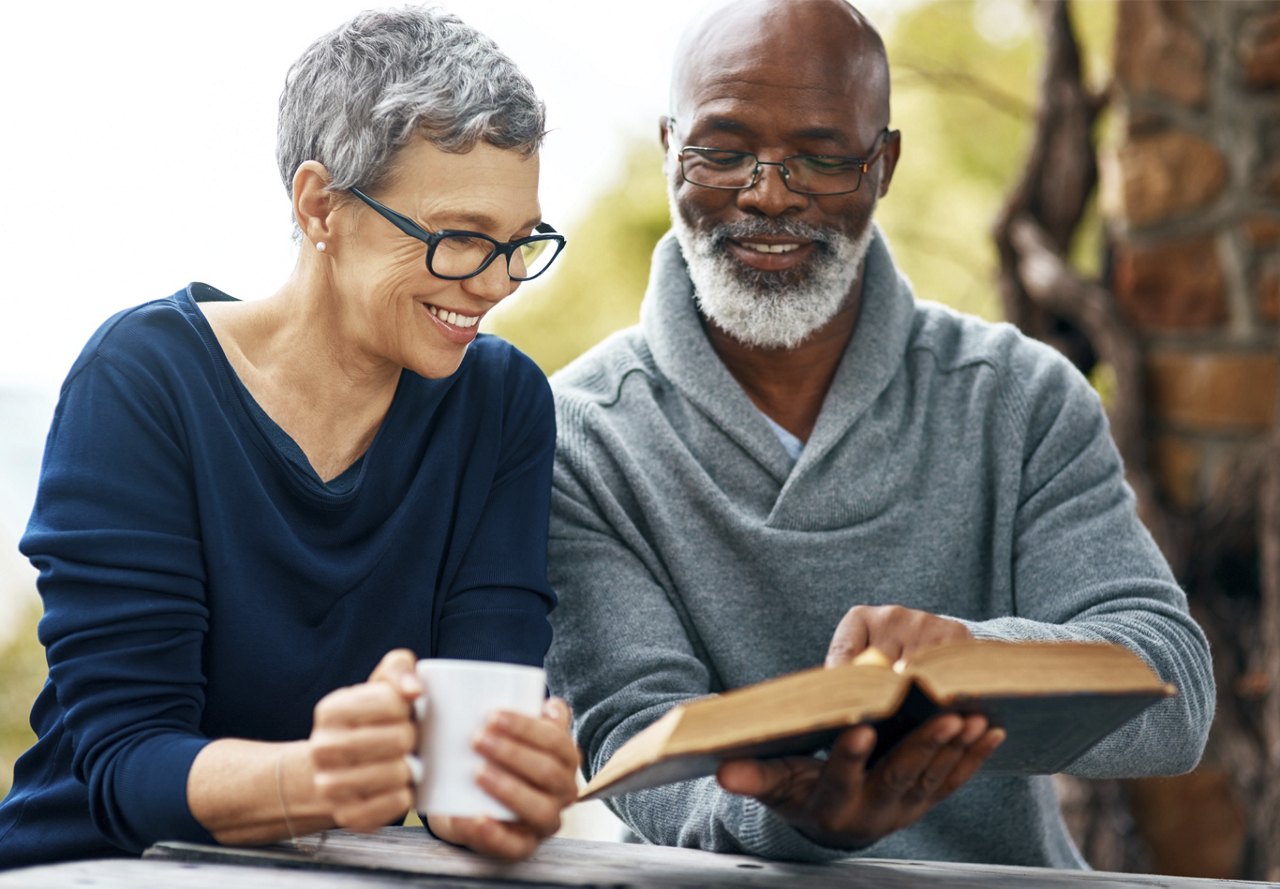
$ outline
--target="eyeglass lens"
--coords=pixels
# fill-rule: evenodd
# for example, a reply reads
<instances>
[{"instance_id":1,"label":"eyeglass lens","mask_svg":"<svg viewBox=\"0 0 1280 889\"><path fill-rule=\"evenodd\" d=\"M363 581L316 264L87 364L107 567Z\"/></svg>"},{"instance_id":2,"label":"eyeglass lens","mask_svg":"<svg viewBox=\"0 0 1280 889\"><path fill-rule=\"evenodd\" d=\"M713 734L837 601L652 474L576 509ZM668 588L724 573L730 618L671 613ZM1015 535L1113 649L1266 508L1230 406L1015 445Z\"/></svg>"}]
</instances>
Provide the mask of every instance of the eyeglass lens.
<instances>
[{"instance_id":1,"label":"eyeglass lens","mask_svg":"<svg viewBox=\"0 0 1280 889\"><path fill-rule=\"evenodd\" d=\"M761 174L770 164L759 165L754 154L733 151L685 147L682 152L682 170L685 178L693 184L717 188L736 189L747 188L755 183L758 168ZM849 192L858 190L864 166L849 159L835 156L805 155L786 158L783 162L784 180L792 190L817 194Z\"/></svg>"},{"instance_id":2,"label":"eyeglass lens","mask_svg":"<svg viewBox=\"0 0 1280 889\"><path fill-rule=\"evenodd\" d=\"M498 248L494 243L485 239L458 235L447 235L439 239L429 257L429 265L433 274L449 277L460 278L474 274L489 261ZM554 244L551 239L528 241L513 250L507 262L508 275L515 280L525 280L536 276L545 270L555 256Z\"/></svg>"}]
</instances>

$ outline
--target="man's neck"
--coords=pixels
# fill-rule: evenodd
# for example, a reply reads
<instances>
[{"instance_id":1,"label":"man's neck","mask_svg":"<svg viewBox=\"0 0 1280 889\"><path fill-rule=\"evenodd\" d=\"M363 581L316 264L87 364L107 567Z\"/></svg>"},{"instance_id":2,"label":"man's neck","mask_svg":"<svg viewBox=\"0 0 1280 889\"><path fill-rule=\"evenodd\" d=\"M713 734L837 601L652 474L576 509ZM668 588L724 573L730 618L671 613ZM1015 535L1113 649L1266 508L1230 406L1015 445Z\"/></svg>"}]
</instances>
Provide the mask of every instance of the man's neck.
<instances>
[{"instance_id":1,"label":"man's neck","mask_svg":"<svg viewBox=\"0 0 1280 889\"><path fill-rule=\"evenodd\" d=\"M790 348L767 349L745 345L733 339L709 320L705 326L714 351L757 408L802 441L807 442L815 426L827 393L843 355L856 327L862 293L862 284L860 275L852 287L847 304L826 324L797 346Z\"/></svg>"}]
</instances>

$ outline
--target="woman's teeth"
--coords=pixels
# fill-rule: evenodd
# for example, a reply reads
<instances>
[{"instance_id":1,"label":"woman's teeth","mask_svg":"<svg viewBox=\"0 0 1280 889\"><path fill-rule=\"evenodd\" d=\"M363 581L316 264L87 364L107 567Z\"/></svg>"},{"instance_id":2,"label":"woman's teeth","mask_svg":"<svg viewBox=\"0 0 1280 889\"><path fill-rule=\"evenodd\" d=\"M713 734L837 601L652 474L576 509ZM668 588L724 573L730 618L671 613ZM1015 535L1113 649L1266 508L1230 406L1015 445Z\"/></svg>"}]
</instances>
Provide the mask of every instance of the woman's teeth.
<instances>
[{"instance_id":1,"label":"woman's teeth","mask_svg":"<svg viewBox=\"0 0 1280 889\"><path fill-rule=\"evenodd\" d=\"M464 329L474 327L480 321L480 316L473 316L461 315L452 311L442 310L435 306L431 305L427 305L428 311L434 316L447 323Z\"/></svg>"}]
</instances>

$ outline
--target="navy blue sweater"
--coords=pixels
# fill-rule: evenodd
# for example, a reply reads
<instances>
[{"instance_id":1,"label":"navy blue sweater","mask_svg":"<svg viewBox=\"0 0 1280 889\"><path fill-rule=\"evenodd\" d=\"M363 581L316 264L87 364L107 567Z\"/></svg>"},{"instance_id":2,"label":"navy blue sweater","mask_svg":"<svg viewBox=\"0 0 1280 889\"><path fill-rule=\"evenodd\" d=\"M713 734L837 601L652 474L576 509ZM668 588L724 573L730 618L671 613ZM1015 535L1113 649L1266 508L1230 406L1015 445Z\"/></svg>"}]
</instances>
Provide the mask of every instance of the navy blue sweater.
<instances>
[{"instance_id":1,"label":"navy blue sweater","mask_svg":"<svg viewBox=\"0 0 1280 889\"><path fill-rule=\"evenodd\" d=\"M185 786L192 760L212 738L291 740L309 735L313 706L327 691L364 680L385 652L404 645L421 655L540 663L551 638L546 615L555 601L546 581L547 520L555 431L546 379L531 361L500 339L478 336L455 375L432 381L404 371L384 422L365 456L334 485L325 485L239 383L195 301L229 299L208 285L194 284L174 295L115 315L93 336L65 381L48 439L34 512L20 548L37 567L45 612L39 628L51 674L30 715L38 741L16 764L13 789L0 806L0 867L135 852L163 839L213 841L189 811Z\"/></svg>"}]
</instances>

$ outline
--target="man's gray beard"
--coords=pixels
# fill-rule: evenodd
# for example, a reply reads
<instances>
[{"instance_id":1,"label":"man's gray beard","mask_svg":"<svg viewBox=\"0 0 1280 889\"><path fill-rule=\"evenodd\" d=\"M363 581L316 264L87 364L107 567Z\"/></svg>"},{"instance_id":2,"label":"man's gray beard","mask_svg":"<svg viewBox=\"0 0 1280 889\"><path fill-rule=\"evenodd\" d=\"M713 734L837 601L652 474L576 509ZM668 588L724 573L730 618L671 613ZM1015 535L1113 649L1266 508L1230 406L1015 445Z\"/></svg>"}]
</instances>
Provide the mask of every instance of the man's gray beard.
<instances>
[{"instance_id":1,"label":"man's gray beard","mask_svg":"<svg viewBox=\"0 0 1280 889\"><path fill-rule=\"evenodd\" d=\"M789 220L753 220L721 225L704 234L693 230L682 217L672 197L670 205L673 228L684 255L700 311L720 329L742 344L759 348L793 348L832 319L844 305L875 232L869 221L858 237ZM815 255L800 268L770 272L752 269L734 258L727 249L726 240L767 235L796 237L814 241Z\"/></svg>"}]
</instances>

